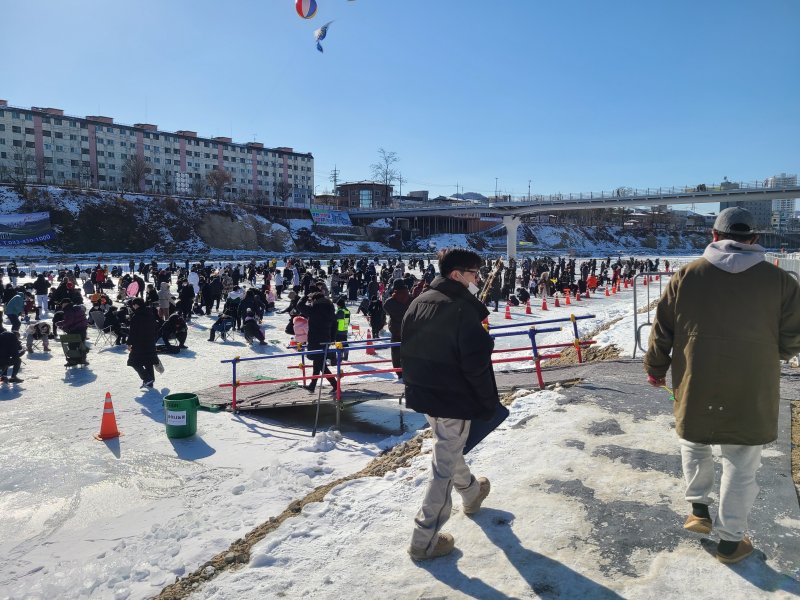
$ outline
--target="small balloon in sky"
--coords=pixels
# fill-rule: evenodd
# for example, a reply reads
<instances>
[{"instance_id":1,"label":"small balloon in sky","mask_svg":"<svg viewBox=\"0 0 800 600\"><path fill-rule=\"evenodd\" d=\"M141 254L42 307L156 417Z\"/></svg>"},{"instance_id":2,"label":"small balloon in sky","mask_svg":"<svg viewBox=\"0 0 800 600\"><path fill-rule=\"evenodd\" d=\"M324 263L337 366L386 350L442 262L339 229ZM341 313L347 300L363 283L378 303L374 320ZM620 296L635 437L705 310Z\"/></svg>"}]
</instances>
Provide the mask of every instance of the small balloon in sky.
<instances>
[{"instance_id":1,"label":"small balloon in sky","mask_svg":"<svg viewBox=\"0 0 800 600\"><path fill-rule=\"evenodd\" d=\"M314 31L314 36L317 43L316 44L317 50L320 52L324 52L323 48L320 43L326 37L328 28L332 23L334 21L330 21L318 29Z\"/></svg>"},{"instance_id":2,"label":"small balloon in sky","mask_svg":"<svg viewBox=\"0 0 800 600\"><path fill-rule=\"evenodd\" d=\"M309 19L313 18L316 14L318 9L316 0L296 0L295 4L297 13L300 17L305 19Z\"/></svg>"}]
</instances>

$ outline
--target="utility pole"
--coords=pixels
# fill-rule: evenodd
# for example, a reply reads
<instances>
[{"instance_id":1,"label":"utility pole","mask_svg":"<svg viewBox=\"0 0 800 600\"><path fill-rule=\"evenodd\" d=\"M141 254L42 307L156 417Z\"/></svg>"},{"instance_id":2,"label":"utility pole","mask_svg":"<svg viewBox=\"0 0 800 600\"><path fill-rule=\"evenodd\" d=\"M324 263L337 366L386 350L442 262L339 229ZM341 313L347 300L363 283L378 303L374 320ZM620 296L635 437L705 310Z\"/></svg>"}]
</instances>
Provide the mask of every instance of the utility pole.
<instances>
[{"instance_id":1,"label":"utility pole","mask_svg":"<svg viewBox=\"0 0 800 600\"><path fill-rule=\"evenodd\" d=\"M498 194L498 179L496 176L495 181L495 190L494 199L497 200Z\"/></svg>"},{"instance_id":2,"label":"utility pole","mask_svg":"<svg viewBox=\"0 0 800 600\"><path fill-rule=\"evenodd\" d=\"M529 178L528 185L528 203L530 203L531 197L531 181Z\"/></svg>"},{"instance_id":3,"label":"utility pole","mask_svg":"<svg viewBox=\"0 0 800 600\"><path fill-rule=\"evenodd\" d=\"M331 171L329 179L333 184L333 196L337 197L336 202L338 208L340 203L339 204L337 185L338 181L339 171L335 165L333 170Z\"/></svg>"}]
</instances>

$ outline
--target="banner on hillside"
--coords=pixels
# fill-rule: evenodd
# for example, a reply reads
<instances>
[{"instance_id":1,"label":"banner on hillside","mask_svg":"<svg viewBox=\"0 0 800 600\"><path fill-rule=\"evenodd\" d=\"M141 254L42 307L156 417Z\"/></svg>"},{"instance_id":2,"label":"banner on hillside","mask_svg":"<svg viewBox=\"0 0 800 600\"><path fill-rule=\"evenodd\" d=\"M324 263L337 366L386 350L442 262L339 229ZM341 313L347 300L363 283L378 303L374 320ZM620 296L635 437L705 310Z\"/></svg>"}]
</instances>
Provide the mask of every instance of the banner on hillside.
<instances>
[{"instance_id":1,"label":"banner on hillside","mask_svg":"<svg viewBox=\"0 0 800 600\"><path fill-rule=\"evenodd\" d=\"M353 226L348 213L344 211L341 211L326 207L312 206L310 209L313 220L315 224L323 225L344 226Z\"/></svg>"},{"instance_id":2,"label":"banner on hillside","mask_svg":"<svg viewBox=\"0 0 800 600\"><path fill-rule=\"evenodd\" d=\"M6 214L0 215L0 246L9 246L36 243L51 240L55 235L51 226L49 212L39 212L23 214Z\"/></svg>"}]
</instances>

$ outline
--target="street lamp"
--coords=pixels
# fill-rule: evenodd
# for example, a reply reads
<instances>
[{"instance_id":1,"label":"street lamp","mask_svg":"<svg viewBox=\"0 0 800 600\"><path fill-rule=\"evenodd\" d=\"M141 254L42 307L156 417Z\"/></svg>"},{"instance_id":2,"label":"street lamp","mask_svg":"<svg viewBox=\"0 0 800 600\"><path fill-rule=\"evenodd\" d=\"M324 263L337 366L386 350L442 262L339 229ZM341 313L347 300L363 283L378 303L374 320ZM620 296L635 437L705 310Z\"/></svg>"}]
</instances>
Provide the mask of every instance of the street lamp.
<instances>
[{"instance_id":1,"label":"street lamp","mask_svg":"<svg viewBox=\"0 0 800 600\"><path fill-rule=\"evenodd\" d=\"M495 193L494 197L496 201L497 200L498 194L498 179L499 178L495 177Z\"/></svg>"}]
</instances>

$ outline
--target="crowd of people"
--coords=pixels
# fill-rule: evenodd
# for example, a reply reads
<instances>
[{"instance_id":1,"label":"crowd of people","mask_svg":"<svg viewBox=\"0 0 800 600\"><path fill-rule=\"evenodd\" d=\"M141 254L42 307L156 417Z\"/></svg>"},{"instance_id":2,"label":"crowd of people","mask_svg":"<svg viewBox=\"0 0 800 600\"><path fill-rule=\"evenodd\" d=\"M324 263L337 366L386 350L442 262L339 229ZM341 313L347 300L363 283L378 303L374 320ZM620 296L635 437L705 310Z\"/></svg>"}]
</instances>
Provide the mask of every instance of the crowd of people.
<instances>
[{"instance_id":1,"label":"crowd of people","mask_svg":"<svg viewBox=\"0 0 800 600\"><path fill-rule=\"evenodd\" d=\"M50 341L64 335L79 336L66 351L66 366L87 365L87 330L101 330L113 338L113 344L130 346L129 365L137 371L144 387L153 387L159 352L175 353L185 348L189 322L202 317L214 318L208 330L210 343L234 330L241 332L247 341L267 344L262 327L266 315L289 314L286 332L294 335L294 346L310 350L323 348L332 340L346 344L350 329L351 309L367 318L373 337L380 337L387 328L391 342L400 342L403 317L411 301L429 287L437 272L432 259L423 257L349 258L322 260L287 256L242 264L226 264L184 260L183 264L131 259L127 265L82 267L58 265L55 269L25 274L13 261L0 271L3 282L3 308L11 333L24 342L28 353L39 343L45 352L50 352ZM512 260L494 277L488 261L476 274L478 287L491 280L485 299L497 309L500 300L515 304L568 289L580 292L660 267L658 259L593 259L577 264L573 258L527 257L519 263ZM314 374L329 373L322 357L314 357ZM402 369L400 348L391 351L393 368ZM10 346L5 361L13 369L11 354L25 353ZM276 312L276 302L285 298L289 305ZM20 382L17 366L9 381ZM307 389L315 390L315 380Z\"/></svg>"}]
</instances>

